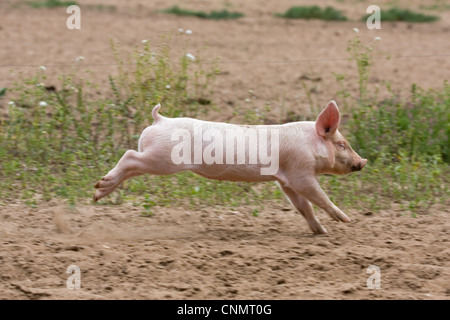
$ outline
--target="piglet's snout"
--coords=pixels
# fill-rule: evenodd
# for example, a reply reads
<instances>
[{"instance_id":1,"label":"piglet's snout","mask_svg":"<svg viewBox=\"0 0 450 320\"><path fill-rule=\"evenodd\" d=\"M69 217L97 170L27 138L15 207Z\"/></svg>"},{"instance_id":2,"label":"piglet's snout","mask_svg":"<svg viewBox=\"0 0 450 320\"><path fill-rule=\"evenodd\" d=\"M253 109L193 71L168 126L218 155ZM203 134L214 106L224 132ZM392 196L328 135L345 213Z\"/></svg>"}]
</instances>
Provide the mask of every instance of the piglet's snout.
<instances>
[{"instance_id":1,"label":"piglet's snout","mask_svg":"<svg viewBox=\"0 0 450 320\"><path fill-rule=\"evenodd\" d=\"M352 171L358 171L362 170L362 169L367 163L367 159L361 159L357 164L352 166Z\"/></svg>"}]
</instances>

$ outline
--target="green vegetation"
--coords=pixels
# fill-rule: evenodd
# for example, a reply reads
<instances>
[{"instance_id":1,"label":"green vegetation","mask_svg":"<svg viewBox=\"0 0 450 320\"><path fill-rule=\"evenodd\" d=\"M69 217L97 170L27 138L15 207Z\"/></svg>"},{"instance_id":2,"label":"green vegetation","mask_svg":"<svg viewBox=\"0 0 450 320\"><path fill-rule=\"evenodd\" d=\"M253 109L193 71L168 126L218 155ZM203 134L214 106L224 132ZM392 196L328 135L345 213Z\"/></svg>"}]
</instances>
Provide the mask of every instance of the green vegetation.
<instances>
[{"instance_id":1,"label":"green vegetation","mask_svg":"<svg viewBox=\"0 0 450 320\"><path fill-rule=\"evenodd\" d=\"M196 117L213 109L212 90L218 69L214 64L205 68L200 58L191 55L173 56L168 45L153 48L145 42L124 60L116 43L111 44L118 66L117 76L109 76L109 88L100 95L91 95L103 89L89 81L90 74L82 75L71 73L61 76L59 85L50 90L46 86L45 68L39 68L34 76L17 82L8 92L14 101L7 103L9 110L8 115L0 119L0 200L7 202L11 199L20 199L32 206L55 197L68 199L71 204L90 200L94 191L93 185L113 167L127 149L135 149L140 132L152 122L151 109L160 101L162 105L162 114L171 117ZM356 152L370 160L364 171L345 176L320 176L321 184L336 204L345 208L358 206L373 211L389 206L394 202L413 211L422 211L434 203L448 201L450 113L450 84L445 83L441 90L422 90L413 84L409 98L402 98L387 86L389 95L380 99L367 86L376 45L367 46L357 37L349 42L347 51L357 67L359 89L357 97L345 90L346 74L334 74L342 87L337 96L341 110L350 117L341 127ZM189 172L169 176L144 176L127 180L124 186L100 203L133 202L142 209L142 215L153 215L152 206L188 205L196 208L218 204L234 207L244 204L254 205L253 215L258 216L265 200L282 200L282 194L274 183L254 184L208 180ZM256 124L265 123L269 105L259 108L247 99L254 111L243 114L248 123ZM250 98L255 93L249 90Z\"/></svg>"},{"instance_id":2,"label":"green vegetation","mask_svg":"<svg viewBox=\"0 0 450 320\"><path fill-rule=\"evenodd\" d=\"M181 16L193 16L205 19L219 20L224 19L235 19L245 16L241 13L237 12L230 12L227 10L216 11L212 11L208 13L201 11L194 11L190 10L182 9L177 6L174 6L170 8L163 10L164 13L173 14Z\"/></svg>"},{"instance_id":3,"label":"green vegetation","mask_svg":"<svg viewBox=\"0 0 450 320\"><path fill-rule=\"evenodd\" d=\"M26 4L27 4L33 8L48 8L67 7L73 5L80 5L75 1L66 1L54 0L38 1L34 0L32 1L27 1ZM85 8L98 10L99 11L113 12L116 11L116 7L113 5L95 4L89 5L89 4L84 6Z\"/></svg>"},{"instance_id":4,"label":"green vegetation","mask_svg":"<svg viewBox=\"0 0 450 320\"><path fill-rule=\"evenodd\" d=\"M387 86L388 96L381 100L377 99L377 92L373 93L368 90L368 81L370 74L370 69L373 65L373 55L376 49L375 45L376 41L370 45L363 45L358 36L348 42L347 51L350 55L350 59L356 63L358 72L359 96L355 98L356 104L352 105L351 111L353 116L350 130L355 139L354 145L369 159L375 160L384 153L390 155L389 160L393 160L401 155L413 160L425 157L436 156L450 164L450 147L449 143L450 127L450 83L444 82L443 90L423 90L412 84L410 99L403 99L397 94L393 92L389 84ZM338 93L344 97L349 97L350 93L344 90ZM339 81L345 81L345 74L335 78Z\"/></svg>"},{"instance_id":5,"label":"green vegetation","mask_svg":"<svg viewBox=\"0 0 450 320\"><path fill-rule=\"evenodd\" d=\"M373 160L383 157L388 161L396 161L399 157L417 160L437 157L450 164L450 143L448 139L450 135L450 84L446 82L442 91L431 90L425 91L413 85L411 91L411 99L403 100L394 93L388 98L378 102L371 101L353 111L352 132L355 139L354 145L366 156Z\"/></svg>"},{"instance_id":6,"label":"green vegetation","mask_svg":"<svg viewBox=\"0 0 450 320\"><path fill-rule=\"evenodd\" d=\"M416 22L420 23L421 22L431 22L436 21L440 18L438 16L422 14L420 13L414 12L408 9L402 9L394 7L388 10L381 10L381 21L401 21L414 23ZM366 15L361 19L365 22L370 15Z\"/></svg>"},{"instance_id":7,"label":"green vegetation","mask_svg":"<svg viewBox=\"0 0 450 320\"><path fill-rule=\"evenodd\" d=\"M347 16L343 15L341 11L335 9L329 6L323 9L315 5L313 6L296 6L289 8L285 13L279 14L275 14L279 17L287 18L292 19L318 19L330 21L347 21Z\"/></svg>"},{"instance_id":8,"label":"green vegetation","mask_svg":"<svg viewBox=\"0 0 450 320\"><path fill-rule=\"evenodd\" d=\"M450 156L449 144L450 128L450 84L446 82L441 90L423 90L412 84L410 99L403 99L386 84L390 96L381 100L377 99L377 93L370 92L367 85L373 63L373 56L375 45L363 45L358 36L349 41L347 49L351 60L355 62L358 72L359 96L352 98L350 93L343 88L337 95L345 101L351 100L344 108L352 116L343 128L353 148L361 155L368 158L369 162L362 172L342 177L322 177L323 182L331 192L336 195L335 201L352 205L358 203L373 210L389 207L392 201L412 211L423 210L435 203L445 203L449 191L448 184ZM342 87L347 75L335 74Z\"/></svg>"},{"instance_id":9,"label":"green vegetation","mask_svg":"<svg viewBox=\"0 0 450 320\"><path fill-rule=\"evenodd\" d=\"M29 1L27 2L31 7L36 8L48 8L63 7L67 7L71 5L77 5L79 4L75 1L69 1L51 0L48 0L44 1Z\"/></svg>"},{"instance_id":10,"label":"green vegetation","mask_svg":"<svg viewBox=\"0 0 450 320\"><path fill-rule=\"evenodd\" d=\"M174 59L167 45L152 49L147 41L127 59L120 59L120 51L114 42L112 46L119 68L117 76L109 78L110 90L102 95L109 98L92 98L91 92L100 90L97 85L89 81L89 73L82 77L76 74L63 74L58 90L46 90L45 68L39 68L35 76L17 82L11 91L15 98L9 105L9 115L0 122L0 199L4 200L20 198L33 206L40 201L58 197L66 198L73 204L91 198L94 191L93 184L114 166L127 149L135 149L139 135L146 126L152 123L151 110L160 101L163 107L161 111L165 116L174 117L188 116L195 117L213 107L210 103L211 89L217 70L214 64L205 70L200 58L191 59L186 55ZM103 201L118 203L130 200L143 208L143 214L150 215L153 204L164 205L190 204L195 207L223 203L233 207L243 203L257 203L264 199L272 199L281 195L275 186L213 181L187 172L172 176L145 176L126 181L124 188Z\"/></svg>"},{"instance_id":11,"label":"green vegetation","mask_svg":"<svg viewBox=\"0 0 450 320\"><path fill-rule=\"evenodd\" d=\"M450 109L450 84L446 83L441 91L433 90L425 91L413 85L410 99L402 99L392 92L391 97L381 101L370 100L356 106L352 110L352 117L346 125L347 137L356 151L360 154L369 159L369 163L361 173L351 175L341 178L335 177L323 178L329 182L329 188L335 191L337 201L343 201L350 204L356 201L355 191L359 200L371 209L379 209L390 205L388 198L412 210L424 209L434 203L445 203L448 192L449 163Z\"/></svg>"}]
</instances>

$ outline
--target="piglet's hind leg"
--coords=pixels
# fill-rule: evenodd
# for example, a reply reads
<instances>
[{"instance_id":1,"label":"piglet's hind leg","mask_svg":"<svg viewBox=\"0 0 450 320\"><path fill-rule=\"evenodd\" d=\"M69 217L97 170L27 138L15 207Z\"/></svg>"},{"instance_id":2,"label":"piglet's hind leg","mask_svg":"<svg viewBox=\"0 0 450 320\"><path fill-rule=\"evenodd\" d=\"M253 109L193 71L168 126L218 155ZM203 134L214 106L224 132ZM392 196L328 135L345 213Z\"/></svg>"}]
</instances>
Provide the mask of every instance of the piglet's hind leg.
<instances>
[{"instance_id":1,"label":"piglet's hind leg","mask_svg":"<svg viewBox=\"0 0 450 320\"><path fill-rule=\"evenodd\" d=\"M145 153L132 150L128 150L119 161L116 166L95 185L96 191L93 200L96 201L106 196L112 192L125 180L129 178L147 173L151 173L151 157Z\"/></svg>"}]
</instances>

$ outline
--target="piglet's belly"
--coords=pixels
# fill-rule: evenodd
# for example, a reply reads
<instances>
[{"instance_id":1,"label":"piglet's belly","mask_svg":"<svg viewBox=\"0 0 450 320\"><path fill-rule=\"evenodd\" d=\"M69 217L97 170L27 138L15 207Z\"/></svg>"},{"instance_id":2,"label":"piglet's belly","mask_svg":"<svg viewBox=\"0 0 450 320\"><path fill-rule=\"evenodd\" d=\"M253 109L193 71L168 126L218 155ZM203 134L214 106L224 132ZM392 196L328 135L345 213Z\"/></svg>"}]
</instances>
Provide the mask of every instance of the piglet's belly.
<instances>
[{"instance_id":1,"label":"piglet's belly","mask_svg":"<svg viewBox=\"0 0 450 320\"><path fill-rule=\"evenodd\" d=\"M209 165L201 164L188 169L191 171L206 178L218 180L232 181L255 182L273 181L275 179L274 175L267 175L261 174L261 165L237 164L232 165L222 164L217 164Z\"/></svg>"}]
</instances>

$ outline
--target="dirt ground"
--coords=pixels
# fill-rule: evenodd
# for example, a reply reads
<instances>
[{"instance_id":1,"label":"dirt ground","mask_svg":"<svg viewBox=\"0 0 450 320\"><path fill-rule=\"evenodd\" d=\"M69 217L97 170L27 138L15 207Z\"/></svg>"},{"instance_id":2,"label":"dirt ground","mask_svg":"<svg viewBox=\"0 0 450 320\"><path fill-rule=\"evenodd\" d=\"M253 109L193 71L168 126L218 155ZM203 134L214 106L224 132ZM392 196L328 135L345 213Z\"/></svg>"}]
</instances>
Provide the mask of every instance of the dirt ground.
<instances>
[{"instance_id":1,"label":"dirt ground","mask_svg":"<svg viewBox=\"0 0 450 320\"><path fill-rule=\"evenodd\" d=\"M353 21L343 22L328 22L317 20L289 20L273 17L274 13L283 12L291 6L311 3L297 0L266 1L262 7L257 0L238 1L206 0L191 1L99 0L80 0L81 10L81 30L70 30L65 27L68 16L64 8L35 10L25 6L10 5L18 1L2 0L0 4L0 62L0 86L9 86L22 74L34 74L37 67L42 65L47 68L48 81L46 85L60 86L57 76L64 72L69 72L76 58L82 56L85 60L77 66L78 74L82 76L85 69L93 72L88 77L103 88L108 88L108 74L115 74L117 70L110 44L110 39L120 42L122 52L130 52L132 47L142 45L141 40L148 40L155 45L168 41L174 53L188 52L210 63L220 56L222 74L214 82L215 95L214 100L220 108L221 113L210 113L209 118L216 120L227 120L232 113L248 106L244 101L249 98L252 104L261 108L268 102L272 108L271 117L274 121L282 121L289 110L297 114L315 115L316 110L312 110L307 94L311 94L311 100L322 108L330 99L338 99L335 95L340 88L332 73L347 74L348 80L346 89L356 94L358 86L355 61L348 61L349 55L345 52L349 40L355 37L354 27L358 28L361 39L365 44L373 43L376 36L382 39L377 44L377 52L369 83L371 91L378 87L383 92L383 81L391 81L393 90L407 92L413 82L425 88L439 88L449 76L450 64L450 10L430 11L441 15L441 21L432 24L382 23L380 30L368 30L365 22L357 21L365 12L371 1L348 0L341 3L337 1L313 1L321 6L331 5L342 10ZM246 13L240 20L223 21L212 21L189 17L179 17L158 12L176 4L183 8L207 11L224 9ZM405 1L403 6L415 8L436 2L431 1ZM115 5L115 11L95 9L94 4ZM178 34L178 28L192 31L192 35ZM171 41L161 39L162 34L172 37ZM391 60L386 60L383 52L390 53ZM321 78L318 82L304 79L312 79ZM380 1L381 8L387 1ZM7 99L0 102L6 106Z\"/></svg>"},{"instance_id":2,"label":"dirt ground","mask_svg":"<svg viewBox=\"0 0 450 320\"><path fill-rule=\"evenodd\" d=\"M353 220L350 224L336 223L322 213L318 214L328 230L329 235L313 236L302 217L286 202L269 206L257 217L251 216L251 208L240 208L235 211L218 207L195 210L156 208L153 217L140 216L141 208L123 205L117 206L88 205L80 206L74 210L56 201L35 210L21 205L0 206L0 235L1 239L0 266L0 299L277 299L448 299L450 295L450 213L448 209L436 208L415 218L403 211L393 209L377 213L352 211L346 211ZM65 272L70 265L79 266L81 273L81 290L67 290L66 282L70 275ZM381 289L367 289L367 268L372 265L379 266L381 275Z\"/></svg>"},{"instance_id":3,"label":"dirt ground","mask_svg":"<svg viewBox=\"0 0 450 320\"><path fill-rule=\"evenodd\" d=\"M351 224L336 223L319 211L319 216L330 234L322 236L313 236L302 217L295 213L287 201L268 203L258 218L251 215L252 208L242 207L232 211L228 208L212 207L189 210L182 208L155 208L153 217L141 217L140 208L125 204L118 206L81 204L72 209L62 201L55 201L32 208L17 202L0 206L0 299L337 299L450 299L450 217L448 207L437 206L416 217L396 207L376 213L354 210L344 210L353 220ZM57 84L57 76L67 70L77 56L86 58L79 68L93 71L92 79L107 87L107 75L117 71L108 40L116 39L125 51L147 39L160 44L160 34L173 34L173 50L186 51L211 61L220 55L222 73L215 82L215 100L222 111L208 115L216 120L227 120L235 107L250 97L256 106L271 101L273 118L279 122L286 111L313 113L300 78L320 76L320 81L303 80L316 102L323 105L331 99L339 88L331 72L348 73L352 84L347 89L355 93L357 88L354 62L349 62L345 50L348 40L356 36L352 28L357 27L363 41L368 43L381 36L378 49L391 54L392 60L377 59L370 79L371 86L381 85L382 81L391 81L393 89L406 92L413 82L426 88L439 88L450 75L450 10L437 11L442 20L431 24L382 23L382 30L368 30L363 22L286 21L273 16L273 12L281 12L293 5L310 3L303 1L269 1L262 6L258 0L234 1L157 1L79 0L82 10L82 29L77 31L67 29L65 8L37 10L5 0L0 2L0 87L10 87L20 74L33 74L38 66L47 66L48 84ZM175 4L184 8L207 10L224 8L245 13L245 17L236 21L207 21L187 17L181 18L155 12ZM320 4L331 4L355 20L364 14L370 1L314 1ZM67 267L77 265L81 271L81 290L67 290ZM369 290L366 285L369 265L379 266L381 274L381 290ZM101 10L88 5L114 4L116 11ZM436 1L408 1L412 7ZM193 30L191 35L177 34L179 28ZM8 99L1 99L0 106L4 110Z\"/></svg>"}]
</instances>

